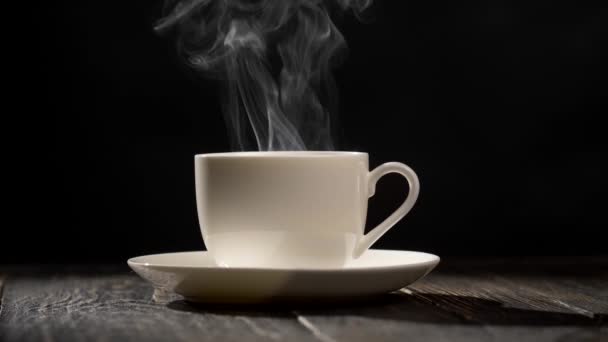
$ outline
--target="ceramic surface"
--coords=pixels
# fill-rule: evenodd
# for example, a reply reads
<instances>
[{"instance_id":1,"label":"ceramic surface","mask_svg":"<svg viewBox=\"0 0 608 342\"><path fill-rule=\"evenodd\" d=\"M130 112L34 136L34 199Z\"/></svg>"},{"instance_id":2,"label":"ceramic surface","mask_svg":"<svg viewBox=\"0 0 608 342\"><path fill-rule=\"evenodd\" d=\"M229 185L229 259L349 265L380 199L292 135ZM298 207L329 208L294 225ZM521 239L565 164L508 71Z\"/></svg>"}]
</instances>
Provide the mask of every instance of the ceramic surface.
<instances>
[{"instance_id":1,"label":"ceramic surface","mask_svg":"<svg viewBox=\"0 0 608 342\"><path fill-rule=\"evenodd\" d=\"M419 191L419 181L413 170L401 163L386 163L369 172L367 154L356 152L237 152L229 153L195 155L195 171L197 206L201 230L206 247L218 263L230 267L245 266L293 267L335 268L343 266L361 255L390 228L407 214L416 201ZM405 202L382 223L368 233L364 235L368 198L373 196L376 183L382 176L389 173L397 173L403 175L409 183L409 191Z\"/></svg>"},{"instance_id":2,"label":"ceramic surface","mask_svg":"<svg viewBox=\"0 0 608 342\"><path fill-rule=\"evenodd\" d=\"M234 268L218 266L208 252L188 252L161 254L137 257L128 260L129 266L137 273L156 287L182 295L189 300L201 302L240 303L287 299L318 298L333 299L380 294L397 290L414 282L429 273L439 263L439 257L426 253L407 251L381 250L369 250L359 258L352 261L344 267L335 269L317 268L298 269L249 267Z\"/></svg>"}]
</instances>

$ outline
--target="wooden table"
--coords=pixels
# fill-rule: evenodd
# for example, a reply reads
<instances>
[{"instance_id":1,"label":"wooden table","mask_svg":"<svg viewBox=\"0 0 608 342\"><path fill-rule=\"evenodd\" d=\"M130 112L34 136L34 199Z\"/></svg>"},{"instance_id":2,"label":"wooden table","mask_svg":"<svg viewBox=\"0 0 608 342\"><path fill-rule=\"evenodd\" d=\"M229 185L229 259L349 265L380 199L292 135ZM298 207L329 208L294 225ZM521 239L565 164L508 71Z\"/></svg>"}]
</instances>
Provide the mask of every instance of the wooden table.
<instances>
[{"instance_id":1,"label":"wooden table","mask_svg":"<svg viewBox=\"0 0 608 342\"><path fill-rule=\"evenodd\" d=\"M561 341L608 341L608 257L556 258L525 258L469 260L444 258L441 265L426 278L397 292L359 302L324 304L314 303L261 306L218 306L191 304L172 294L158 293L125 266L0 266L0 341L277 341L310 341L323 342L346 341L515 341Z\"/></svg>"}]
</instances>

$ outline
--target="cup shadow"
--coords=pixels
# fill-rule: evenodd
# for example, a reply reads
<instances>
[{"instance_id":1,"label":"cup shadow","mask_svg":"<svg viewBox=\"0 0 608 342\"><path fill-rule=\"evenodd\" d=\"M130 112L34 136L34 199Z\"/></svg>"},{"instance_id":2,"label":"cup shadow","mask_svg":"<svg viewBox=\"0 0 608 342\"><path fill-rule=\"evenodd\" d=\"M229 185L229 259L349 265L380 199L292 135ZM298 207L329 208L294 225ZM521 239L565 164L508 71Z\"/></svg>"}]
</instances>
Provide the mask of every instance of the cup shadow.
<instances>
[{"instance_id":1,"label":"cup shadow","mask_svg":"<svg viewBox=\"0 0 608 342\"><path fill-rule=\"evenodd\" d=\"M239 305L207 304L195 303L182 300L171 301L166 305L169 309L191 313L257 317L274 317L278 318L292 316L296 313L308 316L339 316L346 315L379 319L398 320L423 323L477 325L487 324L496 325L553 326L598 326L606 324L608 315L605 313L597 314L593 317L572 313L524 309L508 307L497 301L473 297L456 295L423 293L409 294L399 292L371 297L325 301L304 302L293 299L274 303Z\"/></svg>"}]
</instances>

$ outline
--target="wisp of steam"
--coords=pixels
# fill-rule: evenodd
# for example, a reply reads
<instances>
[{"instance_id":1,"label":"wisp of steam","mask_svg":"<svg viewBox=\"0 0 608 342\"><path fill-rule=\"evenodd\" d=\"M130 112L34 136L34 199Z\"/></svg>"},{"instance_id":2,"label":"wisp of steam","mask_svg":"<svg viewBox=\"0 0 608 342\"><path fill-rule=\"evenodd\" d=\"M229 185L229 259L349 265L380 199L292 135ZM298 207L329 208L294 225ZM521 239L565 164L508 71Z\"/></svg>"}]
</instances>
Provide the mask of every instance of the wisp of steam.
<instances>
[{"instance_id":1,"label":"wisp of steam","mask_svg":"<svg viewBox=\"0 0 608 342\"><path fill-rule=\"evenodd\" d=\"M226 88L224 112L235 150L248 150L255 146L260 150L333 150L330 128L330 116L327 106L336 97L332 92L333 83L330 72L336 53L345 47L345 40L330 18L329 10L364 10L372 0L166 0L167 15L156 26L157 31L176 28L178 48L193 68L206 74L219 76Z\"/></svg>"}]
</instances>

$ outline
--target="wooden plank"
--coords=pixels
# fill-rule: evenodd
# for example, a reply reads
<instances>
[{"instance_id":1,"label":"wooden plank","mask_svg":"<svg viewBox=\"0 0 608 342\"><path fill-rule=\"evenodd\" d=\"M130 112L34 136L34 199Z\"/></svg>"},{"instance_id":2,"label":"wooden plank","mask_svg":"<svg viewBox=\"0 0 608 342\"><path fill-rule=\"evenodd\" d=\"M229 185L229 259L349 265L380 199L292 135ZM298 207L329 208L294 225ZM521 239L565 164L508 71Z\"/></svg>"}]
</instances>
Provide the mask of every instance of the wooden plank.
<instances>
[{"instance_id":1,"label":"wooden plank","mask_svg":"<svg viewBox=\"0 0 608 342\"><path fill-rule=\"evenodd\" d=\"M319 341L316 337L288 312L246 313L235 311L214 311L158 296L159 302L153 301L153 289L136 276L125 274L95 277L63 276L49 278L11 277L5 286L3 308L0 318L0 341L39 341L148 341L217 341L260 341L290 339L297 341Z\"/></svg>"},{"instance_id":2,"label":"wooden plank","mask_svg":"<svg viewBox=\"0 0 608 342\"><path fill-rule=\"evenodd\" d=\"M3 292L3 288L5 280L5 276L2 274L0 274L0 317L2 317L2 306Z\"/></svg>"},{"instance_id":3,"label":"wooden plank","mask_svg":"<svg viewBox=\"0 0 608 342\"><path fill-rule=\"evenodd\" d=\"M153 290L149 285L135 275L108 269L98 273L93 267L86 270L72 269L69 274L58 274L49 269L42 273L18 267L6 282L0 315L0 340L120 341L141 340L163 341L170 340L275 341L279 340L329 342L346 341L431 341L438 340L461 341L596 341L606 334L602 297L605 290L603 277L583 277L556 273L549 277L532 272L519 273L506 267L505 272L495 273L505 264L495 263L489 268L482 264L448 263L448 267L439 269L410 287L394 294L373 298L361 303L320 305L313 302L307 305L230 307L191 304L172 294Z\"/></svg>"},{"instance_id":4,"label":"wooden plank","mask_svg":"<svg viewBox=\"0 0 608 342\"><path fill-rule=\"evenodd\" d=\"M591 256L589 257L541 257L491 258L471 259L455 263L448 271L457 274L487 274L496 283L505 284L524 293L533 294L532 297L541 298L547 302L552 302L552 306L565 308L578 313L592 317L596 315L604 315L608 313L608 257L602 256Z\"/></svg>"},{"instance_id":5,"label":"wooden plank","mask_svg":"<svg viewBox=\"0 0 608 342\"><path fill-rule=\"evenodd\" d=\"M550 302L555 305L588 317L599 319L603 315L608 315L608 296L605 295L608 290L608 277L604 277L603 287L595 285L597 278L582 278L574 279L566 277L559 277L558 279L547 277L511 276L512 277L495 276L495 280L516 289L520 293L537 298L543 298L545 302Z\"/></svg>"},{"instance_id":6,"label":"wooden plank","mask_svg":"<svg viewBox=\"0 0 608 342\"><path fill-rule=\"evenodd\" d=\"M581 265L576 264L576 258L570 258L561 265L549 263L546 258L541 258L537 266L529 260L523 261L514 260L497 263L492 259L484 263L477 261L462 263L452 263L448 269L435 272L415 285L422 291L442 293L452 291L456 294L497 301L509 307L544 311L587 315L591 318L608 313L608 273L602 270L608 269L608 258L581 258ZM588 259L593 261L588 265L583 262ZM560 262L561 258L557 258L555 262Z\"/></svg>"},{"instance_id":7,"label":"wooden plank","mask_svg":"<svg viewBox=\"0 0 608 342\"><path fill-rule=\"evenodd\" d=\"M592 324L593 312L565 305L548 294L532 289L524 284L502 277L497 277L487 273L483 274L477 274L458 275L450 274L446 275L434 274L412 286L411 290L419 299L441 303L440 308L453 313L465 319L483 322L489 320L493 321L524 320L531 319L524 314L529 312L545 320L549 320L557 322L575 320L582 324ZM505 312L518 313L522 315L504 315Z\"/></svg>"},{"instance_id":8,"label":"wooden plank","mask_svg":"<svg viewBox=\"0 0 608 342\"><path fill-rule=\"evenodd\" d=\"M297 310L302 307L231 307L196 305L179 300L178 296L160 292L154 292L147 283L132 275L83 276L75 275L70 276L12 277L6 288L6 309L0 317L0 324L5 335L1 340L57 340L62 341L85 340L97 341L104 340L141 340L166 341L205 340L240 341L277 340L331 342L345 340L345 338L335 339ZM330 315L337 320L330 320L330 331L338 331L349 336L370 336L381 332L382 341L397 341L410 334L433 337L445 335L439 330L429 325L420 328L416 321L409 324L394 324L389 332L386 324L379 328L377 320L391 316L391 310L402 310L400 301L389 300L375 300L364 305L356 304L313 306L322 313ZM427 317L426 321L444 320L449 323L458 323L454 318L435 312L434 308L418 305L404 309L416 317ZM360 313L361 320L339 319L346 312Z\"/></svg>"},{"instance_id":9,"label":"wooden plank","mask_svg":"<svg viewBox=\"0 0 608 342\"><path fill-rule=\"evenodd\" d=\"M422 299L412 292L406 290L402 295L397 294L383 305L376 304L365 307L358 307L328 310L303 309L296 312L298 317L317 330L323 333L325 342L342 341L404 341L412 342L425 341L516 341L520 342L567 341L599 341L599 327L595 325L587 325L567 320L563 317L556 318L537 317L538 312L501 312L499 308L487 309L495 305L474 303L470 309L483 311L467 319L460 316L461 310L449 309L445 306L471 306L467 298L455 297L432 298L430 302Z\"/></svg>"},{"instance_id":10,"label":"wooden plank","mask_svg":"<svg viewBox=\"0 0 608 342\"><path fill-rule=\"evenodd\" d=\"M480 268L468 272L466 264L444 273L440 268L424 279L405 289L384 304L334 310L301 310L297 314L326 335L328 341L392 341L403 340L406 336L408 341L448 340L453 341L567 341L599 341L602 317L578 310L555 301L551 296L527 287L519 288L517 281L507 282Z\"/></svg>"},{"instance_id":11,"label":"wooden plank","mask_svg":"<svg viewBox=\"0 0 608 342\"><path fill-rule=\"evenodd\" d=\"M442 340L457 341L470 341L473 336L480 340L488 340L489 334L478 327L466 324L459 318L438 310L424 303L417 302L413 298L397 294L391 294L364 305L346 305L342 307L328 308L302 308L293 311L299 320L313 329L320 331L325 336L321 340L328 342L339 341L401 341L405 340L414 342L421 341L438 341Z\"/></svg>"}]
</instances>

